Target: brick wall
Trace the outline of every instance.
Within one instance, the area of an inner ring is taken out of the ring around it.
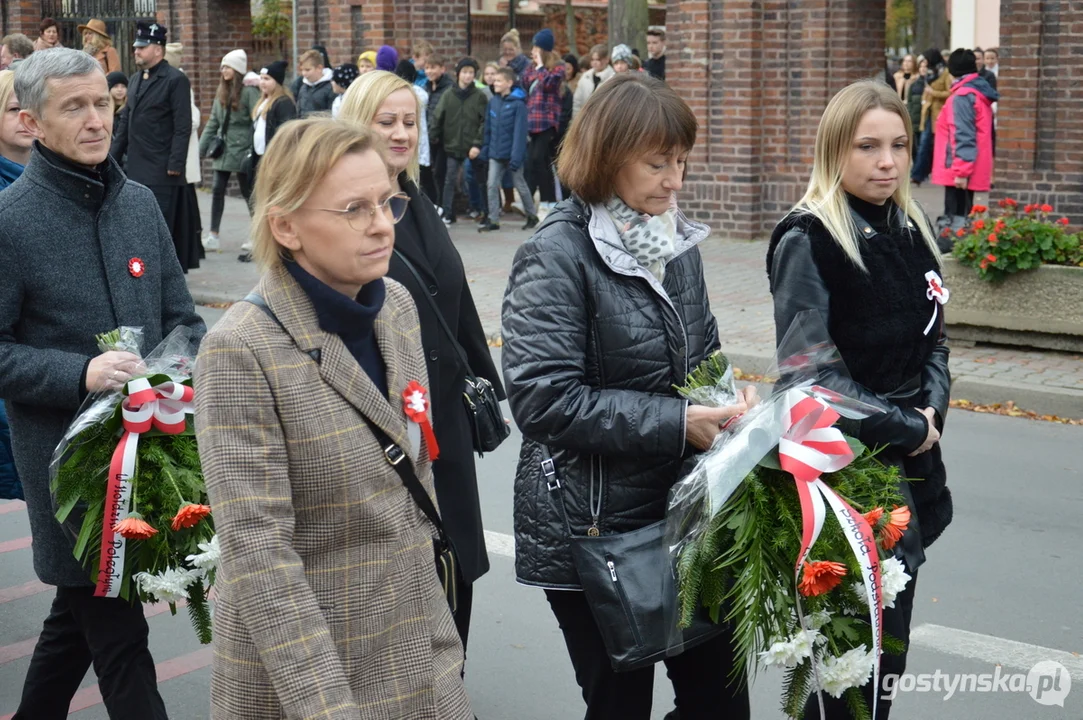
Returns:
[[[1052,204],[1059,214],[1067,215],[1077,227],[1083,223],[1083,96],[1079,89],[1083,81],[1083,2],[1002,2],[998,118],[994,200],[1009,196],[1025,203],[1040,202]]]
[[[667,7],[667,80],[689,103],[701,121],[698,144],[692,155],[681,204],[721,233],[731,237],[764,237],[802,194],[812,159],[816,127],[821,113],[831,96],[850,82],[869,77],[883,68],[884,5],[860,0],[820,0],[798,3],[780,0],[669,0]]]

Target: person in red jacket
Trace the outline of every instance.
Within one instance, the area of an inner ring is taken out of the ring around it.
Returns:
[[[974,192],[989,191],[993,167],[993,148],[992,144],[993,116],[992,104],[998,99],[998,94],[978,72],[973,52],[966,49],[956,49],[949,58],[948,67],[950,74],[956,78],[948,98],[937,120],[935,135],[932,182],[945,187],[945,215],[952,228],[962,228],[973,205]]]

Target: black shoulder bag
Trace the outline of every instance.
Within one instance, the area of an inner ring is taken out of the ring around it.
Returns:
[[[226,147],[226,136],[228,132],[232,110],[231,106],[227,105],[225,108],[225,119],[208,148],[206,155],[207,158],[216,159],[220,157],[225,153]]]
[[[424,489],[404,451],[367,417],[362,414],[363,418],[382,449],[385,459],[393,467],[415,502],[424,513],[437,531],[437,536],[433,540],[436,569],[452,614],[457,613],[457,561],[436,508],[428,494]],[[282,327],[281,322],[258,293],[251,292],[242,300],[256,306]],[[319,350],[313,350],[310,354],[317,363],[319,362]]]
[[[474,449],[481,458],[487,452],[493,452],[510,434],[510,429],[504,418],[493,385],[486,379],[475,375],[472,371],[465,353],[432,297],[428,293],[422,292],[466,369],[466,377],[463,392],[463,401],[470,419]],[[420,286],[423,290],[427,286],[413,265],[400,251],[394,250],[396,254]]]

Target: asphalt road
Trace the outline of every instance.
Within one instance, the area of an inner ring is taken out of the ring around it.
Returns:
[[[929,552],[928,562],[921,570],[914,614],[915,639],[908,668],[915,673],[996,673],[1025,673],[1039,660],[1060,660],[1076,685],[1062,706],[1042,706],[1025,692],[957,692],[945,701],[945,692],[908,693],[897,699],[892,717],[899,720],[1038,720],[1048,718],[1083,720],[1083,620],[1077,552],[1083,544],[1083,463],[1083,428],[953,411],[943,445],[955,502],[955,521]],[[516,585],[510,553],[512,522],[512,486],[519,441],[517,432],[498,450],[478,462],[484,520],[491,534],[492,571],[477,583],[466,685],[481,720],[552,720],[582,717],[583,707],[558,628],[540,590]],[[0,504],[0,720],[15,708],[32,647],[52,594],[36,583],[25,539],[29,534],[25,511]],[[151,642],[163,693],[172,719],[195,720],[208,717],[209,651],[197,644],[183,610],[175,619],[166,612],[151,617]],[[753,718],[778,719],[779,672],[762,672],[752,687]],[[108,718],[97,697],[93,673],[89,672],[71,717],[86,720]],[[657,672],[654,720],[672,708],[672,696],[664,672]],[[208,311],[212,322],[220,313]]]

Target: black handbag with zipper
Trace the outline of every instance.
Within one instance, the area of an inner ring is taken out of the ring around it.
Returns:
[[[448,325],[436,303],[428,293],[422,293],[430,305],[445,333],[454,347],[466,371],[466,377],[463,390],[463,401],[470,419],[474,450],[482,458],[486,452],[493,452],[510,434],[511,430],[504,418],[494,387],[487,379],[475,375],[472,371],[465,353]],[[417,282],[420,287],[424,288],[425,284],[411,262],[396,249],[396,254]]]
[[[209,146],[206,154],[206,158],[217,159],[225,153],[226,149],[226,136],[228,132],[232,110],[227,106],[225,109],[225,119],[223,124],[219,129]]]
[[[691,626],[681,633],[682,642],[672,642],[679,632],[668,627],[676,619],[666,609],[674,607],[676,595],[671,560],[665,544],[666,521],[662,520],[630,532],[600,536],[595,524],[585,537],[573,535],[556,466],[547,448],[542,446],[541,472],[550,492],[556,492],[570,543],[572,557],[583,590],[614,670],[620,672],[641,669],[703,643],[723,633],[728,629],[724,622],[715,624],[702,608]],[[591,496],[595,496],[595,477],[592,457]],[[599,487],[596,495],[600,498],[604,488]]]

